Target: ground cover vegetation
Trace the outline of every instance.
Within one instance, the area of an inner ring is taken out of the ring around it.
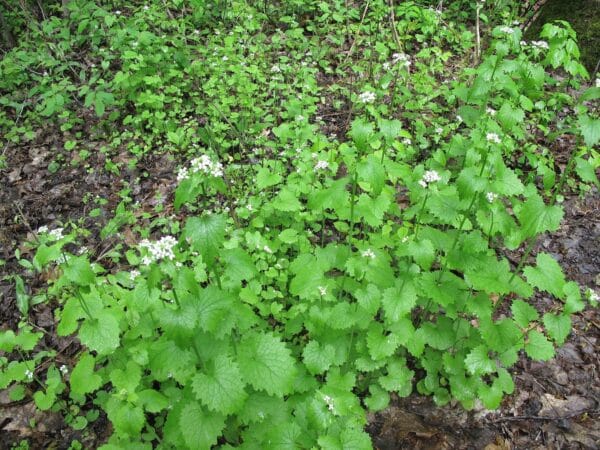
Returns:
[[[0,60],[0,124],[5,142],[28,143],[43,123],[65,132],[87,121],[90,134],[74,133],[48,169],[57,172],[72,164],[84,165],[94,151],[105,154],[105,172],[133,169],[148,154],[169,154],[176,163],[171,192],[151,208],[131,202],[131,186],[124,184],[114,216],[97,231],[97,238],[115,243],[102,251],[82,247],[81,240],[92,232],[79,221],[40,224],[29,236],[30,259],[17,254],[26,275],[11,274],[23,318],[19,328],[0,332],[0,386],[16,401],[32,396],[38,409],[62,411],[73,428],[84,429],[105,413],[113,428],[105,448],[292,448],[371,449],[366,413],[387,408],[391,395],[428,394],[440,405],[453,401],[465,408],[495,408],[515,389],[510,370],[522,352],[533,360],[548,361],[571,332],[571,316],[598,302],[596,294],[565,278],[558,263],[546,252],[530,258],[537,236],[560,227],[564,189],[587,191],[598,187],[600,124],[597,108],[600,88],[580,63],[575,33],[566,21],[545,25],[538,40],[524,42],[514,2],[497,2],[289,1],[285,2],[215,1],[116,2],[110,8],[100,2],[73,0],[46,7],[44,20],[31,20],[21,9],[2,6],[3,20],[12,25],[14,47]],[[58,350],[39,344],[47,332],[76,336],[82,346],[72,364],[62,364]],[[575,141],[567,164],[560,170],[539,136],[550,141],[566,134]],[[53,304],[57,326],[50,331],[28,321],[29,312],[41,303]],[[537,291],[556,298],[561,307],[540,312],[530,300]],[[28,279],[40,276],[47,282],[43,290],[26,290]],[[510,262],[505,252],[521,250],[521,261]],[[88,213],[101,220],[99,206]]]

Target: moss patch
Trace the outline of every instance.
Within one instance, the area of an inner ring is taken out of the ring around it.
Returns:
[[[548,22],[555,20],[563,20],[568,21],[577,33],[577,38],[581,53],[581,58],[582,62],[590,72],[593,71],[600,59],[600,1],[596,0],[549,0],[542,8],[540,16],[536,20],[525,35],[526,39],[538,39],[539,33],[543,25]]]

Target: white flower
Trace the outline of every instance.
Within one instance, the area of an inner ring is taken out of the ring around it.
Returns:
[[[501,140],[497,133],[487,133],[486,135],[486,139],[488,142],[492,142],[498,144],[502,143],[501,142]]]
[[[548,50],[549,48],[549,46],[547,42],[542,40],[538,41],[531,41],[531,45],[537,48]]]
[[[301,122],[305,120],[305,117],[301,115],[298,115],[295,119],[296,121]]]
[[[142,240],[139,244],[139,248],[147,249],[149,255],[145,255],[142,259],[142,264],[147,265],[161,259],[167,259],[171,260],[175,257],[173,249],[177,244],[177,239],[172,236],[167,235],[156,241],[150,241],[146,239]]]
[[[374,259],[376,256],[374,252],[373,252],[371,248],[367,249],[361,253],[362,256],[367,258]]]
[[[459,115],[457,115],[456,118],[459,122],[463,122],[463,118]]]
[[[49,229],[48,228],[47,226],[42,226],[37,229],[37,234],[42,234],[47,233]]]
[[[598,87],[596,88],[600,87],[600,78],[596,78],[595,83],[595,87]]]
[[[443,132],[443,128],[439,127],[438,126],[435,130],[436,133],[438,134],[442,134]]]
[[[600,297],[595,291],[590,288],[588,288],[587,293],[588,298],[590,302],[596,302],[600,301]]]
[[[28,369],[28,370],[25,371],[25,377],[26,377],[28,381],[32,381],[34,375],[32,371]]]
[[[64,364],[59,367],[59,371],[64,375],[66,375],[68,373],[68,369],[66,365],[65,366]]]
[[[527,46],[527,42],[525,40],[521,40],[520,42],[520,46],[524,47]]]
[[[223,56],[222,59],[224,61],[228,61],[228,57],[227,56]]]
[[[428,183],[433,183],[441,180],[441,178],[436,170],[430,170],[425,172],[422,178],[419,182],[420,186],[427,187]]]
[[[319,295],[324,296],[327,294],[327,288],[322,286],[318,286]]]
[[[131,270],[130,273],[130,278],[132,281],[135,280],[136,277],[140,275],[140,272],[137,270]]]
[[[56,229],[49,231],[49,233],[48,234],[51,239],[55,240],[59,240],[63,238],[64,237],[63,234],[64,229],[62,228],[56,228]]]
[[[374,93],[369,91],[365,91],[359,95],[359,100],[363,103],[372,103],[375,101],[376,97]]]
[[[390,63],[388,62],[384,62],[383,65],[383,69],[385,70],[389,70],[390,68]]]
[[[406,54],[402,53],[394,53],[392,56],[392,63],[395,64],[399,64],[404,67],[406,68],[410,67],[411,63],[408,56]]]
[[[246,207],[248,211],[252,212],[254,209],[252,205],[253,204],[248,204]]]
[[[187,178],[188,178],[189,174],[189,172],[187,168],[183,167],[184,168],[180,168],[178,173],[177,176],[177,181],[181,182],[182,181]]]
[[[490,116],[495,116],[497,112],[496,110],[490,107],[488,107],[487,106],[486,111]]]
[[[273,65],[270,70],[272,71],[270,72],[276,73],[280,73],[281,71],[280,67],[277,65]]]
[[[486,195],[487,200],[489,203],[493,203],[497,198],[498,196],[499,195],[493,192],[488,192]]]
[[[333,400],[330,396],[326,395],[323,398],[328,407],[329,411],[334,412],[335,408],[334,402]]]
[[[149,6],[148,5],[144,5],[143,9],[145,10],[143,11],[148,11],[149,10]]]
[[[116,10],[115,13],[116,16],[121,15],[121,11],[120,10]]]
[[[177,176],[177,180],[180,182],[185,179],[189,177],[190,173],[196,173],[201,172],[210,175],[214,177],[219,177],[223,176],[223,165],[219,162],[213,162],[208,155],[200,155],[202,156],[193,159],[190,164],[190,168],[188,169],[184,167],[180,169]]]
[[[408,146],[412,144],[412,143],[411,139],[407,138],[404,138],[402,141],[403,144]]]
[[[267,245],[264,245],[263,250],[264,252],[268,254],[272,254],[273,252],[271,248]]]
[[[318,160],[314,168],[315,171],[324,170],[328,168],[329,167],[329,163],[328,162],[323,160]]]
[[[504,33],[510,35],[514,33],[514,29],[508,26],[503,26],[498,28],[500,29],[499,30]]]
[[[89,251],[88,247],[84,246],[83,246],[78,250],[78,254],[81,255],[87,253]]]

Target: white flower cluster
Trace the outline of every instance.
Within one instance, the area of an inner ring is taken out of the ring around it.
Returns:
[[[547,50],[549,49],[549,46],[547,42],[542,40],[538,41],[531,41],[531,45],[537,48]]]
[[[425,172],[422,178],[419,182],[420,185],[425,188],[429,185],[428,184],[436,182],[441,180],[441,178],[436,170],[430,170]]]
[[[399,65],[403,68],[409,69],[411,62],[409,56],[404,53],[393,53],[391,62],[386,62],[382,65],[385,70],[389,70],[392,66]]]
[[[488,107],[487,106],[486,111],[490,116],[495,116],[497,112],[496,110],[490,107]]]
[[[590,302],[598,302],[600,301],[600,297],[595,291],[590,288],[588,288],[587,292],[588,298]]]
[[[168,235],[163,237],[157,241],[150,241],[146,239],[142,240],[139,244],[139,247],[147,249],[149,254],[142,258],[142,264],[147,265],[164,258],[171,260],[175,257],[173,249],[177,244],[177,240],[172,236]]]
[[[486,139],[488,142],[492,142],[498,144],[502,143],[501,142],[501,140],[497,133],[487,133],[486,135]]]
[[[595,83],[595,87],[600,88],[600,78],[596,78]]]
[[[327,294],[327,288],[322,286],[318,286],[319,295],[324,296]]]
[[[499,30],[504,33],[507,34],[511,35],[514,34],[514,29],[508,26],[501,26],[503,27],[499,27]]]
[[[366,258],[374,259],[376,256],[374,252],[370,248],[363,251],[362,251],[361,255]]]
[[[33,372],[29,369],[25,371],[25,376],[28,381],[32,381],[34,376]]]
[[[60,366],[59,369],[62,374],[65,375],[68,373],[68,367],[64,364]]]
[[[333,412],[335,411],[335,407],[333,399],[329,396],[325,394],[323,398],[328,407],[329,411]]]
[[[42,226],[37,229],[36,233],[39,234],[45,234],[47,233],[50,239],[55,240],[59,240],[63,238],[64,236],[63,232],[65,228],[59,228],[61,227],[51,230],[49,230],[47,226]]]
[[[374,93],[370,91],[365,91],[359,95],[359,100],[363,103],[372,103],[375,101],[376,97]]]
[[[202,155],[202,156],[195,158],[191,161],[189,169],[184,167],[179,170],[177,177],[177,181],[182,181],[190,176],[190,173],[195,173],[202,172],[210,175],[214,177],[219,177],[223,176],[223,165],[219,162],[213,162],[208,155]]]
[[[499,195],[493,192],[489,192],[486,194],[486,198],[489,203],[493,203],[497,198],[498,196]]]
[[[318,160],[314,167],[315,172],[316,172],[320,170],[326,170],[328,167],[329,169],[329,163],[326,161],[322,160]]]

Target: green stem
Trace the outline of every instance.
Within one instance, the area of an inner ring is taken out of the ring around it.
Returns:
[[[418,213],[416,218],[415,229],[415,241],[418,237],[419,227],[421,219],[421,217],[423,213],[430,193],[427,189],[426,195],[424,199],[421,207]]]

